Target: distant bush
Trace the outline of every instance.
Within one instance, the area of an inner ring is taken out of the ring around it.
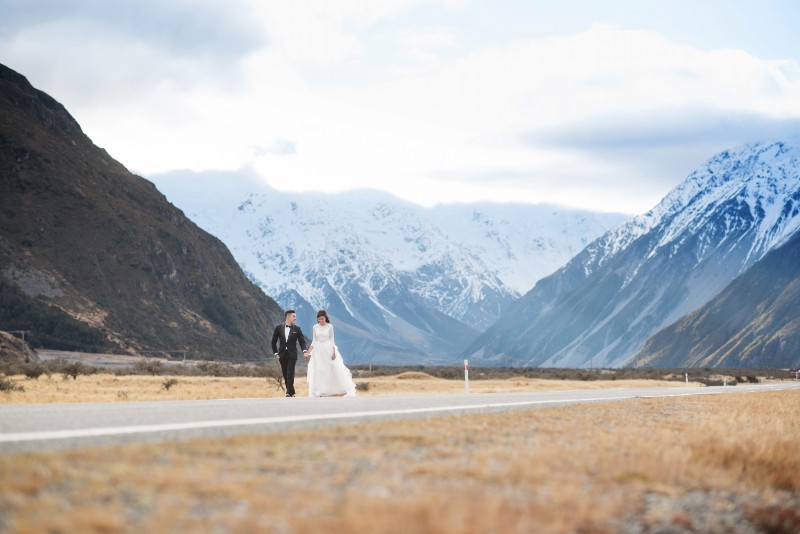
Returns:
[[[599,380],[662,380],[684,382],[687,371],[692,381],[715,380],[722,370],[713,368],[669,368],[598,368],[590,369],[519,367],[490,367],[470,366],[470,380],[501,380],[513,378],[592,381]],[[200,376],[265,378],[279,388],[283,388],[280,366],[271,358],[258,364],[216,360],[208,361],[176,363],[157,358],[146,358],[129,367],[105,370],[120,376],[135,374],[147,374],[155,376]],[[395,376],[407,373],[411,376],[422,373],[432,377],[450,380],[464,380],[464,370],[462,365],[438,366],[410,365],[406,366],[372,365],[350,365],[353,376],[360,379],[385,376]],[[729,376],[736,376],[736,382],[741,383],[747,382],[758,383],[758,376],[768,376],[778,379],[790,379],[795,377],[791,371],[772,369],[725,369],[724,373]],[[6,361],[0,363],[0,372],[8,376],[24,374],[26,369],[22,362]],[[45,374],[62,374],[66,362],[62,360],[41,362]],[[80,374],[90,374],[100,371],[94,367],[86,366]]]
[[[371,383],[367,382],[356,383],[356,390],[359,391],[365,392],[369,390],[370,388],[370,384]]]
[[[135,364],[134,369],[141,373],[145,373],[149,374],[153,376],[158,375],[162,373],[165,367],[163,361],[152,359],[144,358]]]
[[[70,361],[59,358],[59,359],[44,362],[40,362],[44,373],[49,377],[53,374],[61,374],[63,379],[67,379],[71,377],[76,380],[79,375],[92,375],[97,373],[101,370],[94,366],[90,366],[86,365],[80,361]]]
[[[14,360],[7,360],[3,361],[0,361],[0,374],[8,376],[23,374],[23,365],[20,361]]]
[[[61,370],[62,376],[65,380],[71,377],[75,380],[77,380],[77,377],[82,374],[92,374],[89,372],[89,368],[79,361],[74,361],[72,362],[66,362],[63,366]]]
[[[209,376],[227,377],[234,376],[241,376],[241,371],[234,365],[228,362],[212,361],[202,361],[195,367],[203,374]]]
[[[410,379],[411,380],[429,379],[436,378],[429,374],[418,371],[406,371],[408,372],[401,373],[396,376],[397,379],[402,380]]]
[[[701,378],[699,379],[693,380],[707,386],[722,386],[726,385],[729,386],[733,386],[737,385],[737,381],[730,381],[726,382],[725,380],[714,379]]]
[[[462,367],[458,366],[452,367],[446,367],[438,368],[433,372],[428,372],[433,376],[438,378],[447,379],[455,379],[453,380],[463,379],[464,375],[464,371]]]
[[[113,369],[113,374],[120,376],[142,374],[180,376],[206,376],[229,377],[246,377],[263,378],[269,372],[271,376],[280,376],[280,369],[276,362],[267,366],[263,364],[240,364],[223,361],[201,361],[197,363],[174,364],[165,362],[159,359],[143,359],[131,367]]]
[[[259,376],[263,376],[271,386],[281,391],[285,390],[284,386],[282,373],[279,366],[274,364],[273,365],[266,364],[256,367],[259,373]]]
[[[29,379],[37,380],[41,375],[45,374],[45,368],[38,362],[32,362],[24,365],[23,370],[24,375]]]
[[[178,384],[178,380],[174,378],[168,378],[170,379],[165,379],[162,384],[162,386],[164,390],[168,390],[173,386],[174,386]]]
[[[23,392],[25,391],[24,387],[18,384],[12,380],[4,377],[0,377],[0,392],[12,392],[16,391]]]
[[[518,367],[485,367],[470,365],[470,380],[500,380],[515,377],[549,380],[579,380],[584,381],[607,380],[662,380],[683,382],[688,371],[691,380],[707,379],[720,373],[723,369],[713,368],[616,368],[610,369],[604,368],[584,369],[562,368]],[[366,365],[361,364],[349,366],[355,377],[364,378],[383,376],[393,376],[408,372],[424,372],[434,377],[455,380],[463,380],[463,366],[456,364],[449,366],[428,366],[416,365],[412,366]],[[748,369],[746,372],[786,379],[795,377],[790,371],[771,369]],[[745,375],[742,369],[725,369],[725,374],[734,374]],[[756,376],[748,376],[747,379],[737,379],[737,382],[752,381],[758,383]]]

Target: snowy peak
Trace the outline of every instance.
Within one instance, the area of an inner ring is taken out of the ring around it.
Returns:
[[[620,216],[587,214],[534,206],[445,206],[429,209],[381,196],[364,199],[355,194],[325,196],[315,195],[294,195],[273,192],[251,195],[237,207],[233,227],[219,229],[221,238],[229,242],[245,268],[268,290],[277,294],[294,289],[315,306],[323,306],[327,297],[320,283],[336,288],[349,280],[360,280],[365,290],[372,295],[390,283],[400,283],[440,312],[460,320],[466,319],[479,327],[488,325],[496,318],[502,305],[512,300],[582,247],[608,225],[605,221],[619,220]]]
[[[459,312],[469,313],[467,302],[477,303],[482,296],[496,293],[505,298],[514,298],[519,295],[500,281],[478,255],[455,242],[429,221],[419,216],[419,209],[399,202],[391,204],[382,201],[376,204],[361,206],[351,198],[329,199],[314,197],[286,201],[274,194],[252,195],[238,206],[239,218],[236,224],[244,233],[238,237],[227,234],[246,269],[268,290],[277,294],[294,289],[314,306],[326,306],[326,287],[337,288],[355,281],[373,301],[378,302],[377,294],[391,284],[403,284],[420,297],[435,302],[439,311],[460,319]]]
[[[669,221],[669,231],[664,232],[657,246],[663,246],[675,240],[677,236],[698,229],[707,224],[723,205],[733,206],[737,209],[733,217],[728,210],[725,223],[730,227],[736,223],[735,216],[749,220],[755,234],[749,257],[758,258],[786,241],[798,228],[800,221],[797,217],[800,206],[798,202],[798,179],[800,175],[800,147],[782,142],[750,145],[715,155],[705,166],[691,174],[684,183],[667,196],[653,211],[653,221]]]
[[[550,206],[494,204],[451,205],[424,208],[375,191],[355,191],[341,194],[283,193],[263,186],[241,196],[237,201],[218,204],[187,195],[193,201],[182,204],[183,193],[172,174],[169,182],[156,180],[160,188],[191,217],[226,243],[248,276],[283,306],[297,308],[300,322],[313,322],[313,312],[325,307],[337,322],[337,337],[358,350],[355,361],[426,362],[457,358],[467,343],[497,319],[510,303],[625,216],[576,211]],[[187,175],[185,188],[191,183],[191,175]]]
[[[525,325],[507,317],[500,322],[509,326],[491,335],[483,334],[466,353],[500,361],[510,357],[526,364],[568,366],[625,364],[655,332],[701,306],[770,251],[797,235],[800,224],[800,143],[794,140],[749,145],[719,153],[690,175],[650,211],[611,229],[551,276],[540,281],[512,310],[512,314],[526,315]]]
[[[644,235],[661,228],[660,239],[653,244],[650,255],[688,233],[697,233],[719,215],[721,207],[727,207],[727,213],[722,216],[729,230],[747,220],[747,226],[757,228],[750,256],[755,259],[785,242],[800,226],[800,194],[797,186],[800,175],[800,139],[791,144],[785,141],[747,145],[717,154],[691,174],[656,206],[645,214],[637,216],[613,228],[587,248],[587,257],[581,259],[588,274]]]

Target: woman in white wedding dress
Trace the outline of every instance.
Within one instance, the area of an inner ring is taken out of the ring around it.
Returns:
[[[349,369],[345,366],[341,355],[335,344],[333,327],[325,310],[320,310],[317,314],[317,323],[313,327],[313,340],[308,352],[309,361],[307,374],[309,393],[309,397],[344,396],[355,396],[356,387]]]

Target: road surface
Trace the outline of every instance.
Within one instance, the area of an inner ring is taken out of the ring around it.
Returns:
[[[0,453],[36,451],[201,438],[221,438],[241,434],[270,433],[354,423],[472,413],[481,413],[549,407],[578,403],[620,401],[638,398],[718,394],[733,394],[784,389],[800,388],[797,382],[773,383],[724,387],[692,387],[583,390],[492,394],[335,398],[225,399],[219,400],[16,405],[0,406]]]

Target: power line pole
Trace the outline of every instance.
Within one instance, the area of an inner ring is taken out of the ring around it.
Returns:
[[[17,333],[22,335],[22,339],[23,345],[25,342],[25,335],[26,333],[30,333],[32,331],[9,331],[9,333]]]
[[[25,357],[25,362],[28,363],[29,361],[27,346],[25,342],[25,335],[26,333],[30,333],[32,331],[10,331],[9,333],[15,334],[13,333],[21,334],[22,338],[22,347],[23,353]]]

